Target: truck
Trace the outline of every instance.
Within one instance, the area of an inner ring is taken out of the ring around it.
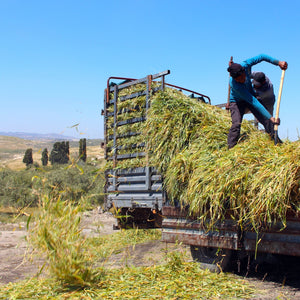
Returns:
[[[113,209],[114,213],[118,220],[118,228],[126,228],[136,226],[140,228],[162,228],[162,241],[169,243],[180,243],[190,246],[191,255],[194,259],[216,271],[226,270],[235,260],[239,266],[241,261],[253,254],[300,256],[300,215],[293,213],[287,215],[286,227],[280,223],[276,223],[271,227],[261,228],[259,233],[249,226],[242,229],[236,222],[230,218],[217,222],[213,228],[207,228],[197,217],[190,214],[188,206],[181,206],[175,201],[170,201],[163,187],[163,177],[155,168],[148,164],[149,155],[140,125],[147,119],[147,112],[151,104],[151,95],[168,87],[187,93],[192,97],[211,106],[211,100],[208,96],[195,91],[167,83],[165,77],[171,72],[167,70],[153,75],[148,75],[140,79],[117,77],[110,77],[107,81],[107,86],[104,92],[104,147],[105,158],[108,164],[105,174],[105,210]],[[122,80],[118,85],[111,80]],[[217,105],[221,108],[226,105]],[[143,162],[139,165],[139,159]]]

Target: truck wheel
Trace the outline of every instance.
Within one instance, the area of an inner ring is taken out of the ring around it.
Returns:
[[[197,246],[191,245],[190,247],[191,253],[193,260],[200,262],[202,267],[211,271],[219,273],[220,272],[228,270],[231,265],[231,263],[232,255],[233,251],[229,249],[224,249],[209,247]]]

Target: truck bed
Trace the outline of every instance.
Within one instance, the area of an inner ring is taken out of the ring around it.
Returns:
[[[282,223],[277,223],[267,229],[261,228],[258,234],[250,229],[243,231],[239,227],[234,220],[227,219],[218,223],[213,230],[206,230],[196,218],[189,218],[187,212],[179,207],[169,206],[164,206],[162,210],[163,215],[162,230],[162,240],[171,243],[180,242],[184,244],[203,247],[209,247],[225,249],[249,251],[296,256],[300,256],[300,216],[293,213],[287,214],[287,222],[284,228]]]

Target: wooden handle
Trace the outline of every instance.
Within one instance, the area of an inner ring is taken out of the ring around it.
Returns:
[[[227,103],[227,107],[229,110],[229,106],[230,94],[230,89],[231,91],[230,87],[230,83],[228,83],[228,92]],[[233,61],[233,56],[231,56],[229,64],[230,67],[230,63],[234,62]],[[230,73],[229,75],[229,80],[230,78]]]
[[[275,119],[278,119],[279,115],[279,111],[281,99],[282,90],[283,86],[284,78],[285,74],[285,70],[282,70],[282,72],[280,84],[278,97],[277,102],[276,112],[275,115]],[[274,130],[278,130],[278,124],[275,124],[274,126]]]

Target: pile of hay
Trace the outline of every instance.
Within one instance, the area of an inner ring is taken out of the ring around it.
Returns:
[[[188,206],[191,213],[204,221],[209,220],[212,225],[218,220],[228,217],[235,219],[242,226],[249,223],[256,228],[262,224],[270,224],[277,221],[286,222],[286,211],[291,210],[298,213],[300,207],[299,203],[300,155],[300,142],[286,142],[276,147],[267,134],[258,130],[246,120],[243,123],[241,133],[246,138],[233,148],[228,151],[227,144],[227,136],[231,123],[230,115],[225,111],[216,107],[198,102],[175,90],[168,89],[155,95],[151,100],[151,105],[143,131],[147,139],[148,149],[151,153],[149,164],[156,167],[164,176],[164,185],[169,198],[178,200],[183,206]]]

